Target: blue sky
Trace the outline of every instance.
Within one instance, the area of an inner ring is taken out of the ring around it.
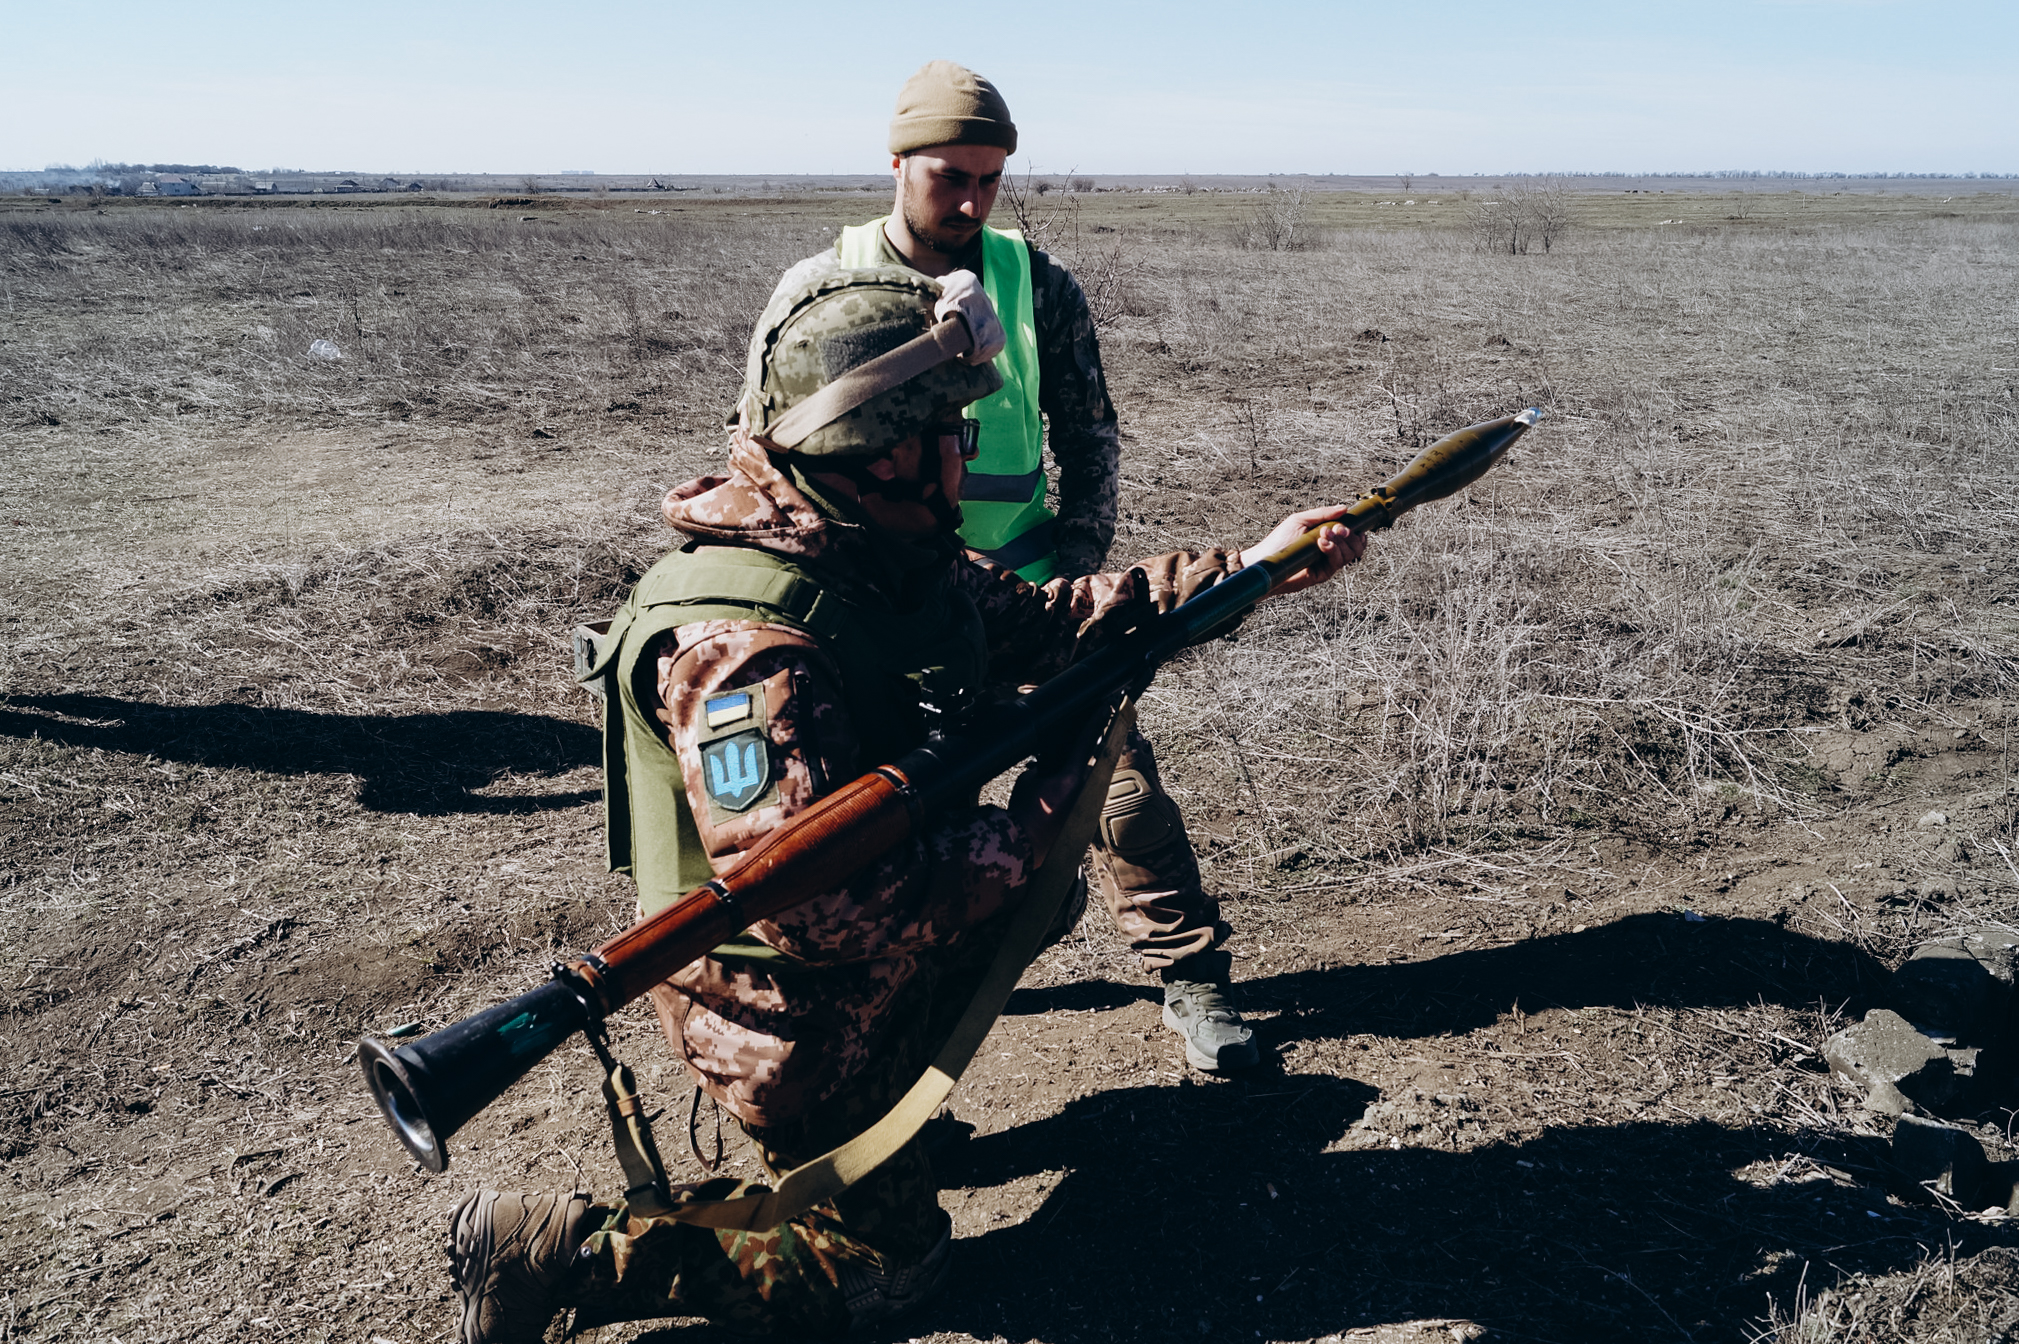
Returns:
[[[0,0],[0,169],[105,159],[420,172],[872,173],[885,166],[884,132],[898,85],[924,60],[944,55],[983,71],[1006,93],[1021,130],[1018,167],[1110,173],[1345,173],[1758,169],[2019,172],[2019,119],[2011,84],[2019,47],[2019,3],[1865,0],[1691,0],[1687,3],[1143,3],[885,4],[875,0],[571,4],[290,0],[287,4]]]

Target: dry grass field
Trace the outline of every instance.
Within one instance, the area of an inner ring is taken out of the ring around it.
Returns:
[[[2019,1220],[1892,1198],[1880,1172],[1890,1126],[1821,1066],[1819,1042],[1876,1002],[1887,973],[1917,942],[1974,922],[2019,923],[2019,399],[2019,209],[2010,195],[1575,197],[1570,228],[1545,256],[1476,250],[1456,198],[1313,197],[1302,251],[1235,246],[1249,197],[1101,195],[1085,201],[1066,259],[1107,282],[1107,366],[1124,425],[1124,521],[1113,559],[1254,538],[1289,506],[1357,494],[1442,431],[1537,403],[1550,415],[1490,478],[1377,540],[1365,565],[1168,668],[1143,712],[1234,925],[1237,975],[1271,1058],[1254,1078],[1189,1075],[1146,982],[1098,916],[1033,969],[955,1101],[975,1133],[939,1158],[960,1256],[952,1290],[889,1337],[941,1341],[1392,1340],[1978,1341],[2019,1328]],[[0,1340],[436,1340],[453,1321],[440,1232],[476,1186],[614,1188],[587,1049],[560,1053],[459,1136],[447,1175],[420,1175],[382,1126],[356,1075],[355,1038],[413,1022],[430,1030],[519,990],[627,921],[627,888],[601,870],[599,751],[588,699],[568,682],[567,628],[607,612],[667,543],[655,499],[717,458],[750,324],[779,271],[882,203],[836,195],[770,201],[228,208],[30,206],[0,211],[0,1053]],[[615,1038],[672,1116],[688,1096],[642,1011]],[[1994,1109],[1977,1131],[2006,1160],[2014,1110]],[[702,1327],[633,1326],[606,1339],[714,1338]]]

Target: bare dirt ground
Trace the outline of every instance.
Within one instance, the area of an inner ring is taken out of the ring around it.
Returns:
[[[1228,241],[1236,201],[1132,201],[1089,202],[1070,260],[1116,281],[1105,346],[1126,440],[1122,558],[1256,536],[1288,506],[1359,491],[1440,432],[1535,402],[1551,415],[1472,495],[1411,518],[1341,584],[1280,605],[1160,677],[1144,712],[1231,920],[1243,998],[1270,1049],[1257,1076],[1221,1082],[1188,1073],[1147,983],[1097,916],[1032,970],[955,1101],[974,1133],[939,1157],[961,1258],[952,1290],[889,1335],[896,1340],[1988,1340],[2019,1327],[2019,1234],[2002,1214],[1901,1203],[1880,1176],[1889,1126],[1821,1066],[1820,1041],[1877,1002],[1889,970],[1921,939],[2019,915],[2012,732],[2018,712],[2019,226],[2009,198],[1697,210],[1684,225],[1603,202],[1547,256],[1481,255],[1459,230],[1343,201],[1311,251],[1249,252]],[[567,681],[566,629],[609,610],[664,544],[656,495],[714,460],[749,326],[776,273],[874,205],[816,199],[672,210],[24,210],[0,216],[0,971],[0,1340],[436,1340],[453,1321],[439,1242],[450,1208],[477,1186],[614,1188],[587,1050],[562,1052],[455,1139],[450,1173],[421,1176],[384,1129],[357,1079],[355,1038],[413,1022],[432,1030],[522,988],[627,921],[629,892],[601,869],[599,753],[588,700]],[[672,1114],[687,1099],[645,1013],[624,1014],[616,1041]],[[1975,1117],[1994,1158],[2011,1159],[2011,1109]],[[711,1338],[699,1326],[632,1326],[607,1338]]]

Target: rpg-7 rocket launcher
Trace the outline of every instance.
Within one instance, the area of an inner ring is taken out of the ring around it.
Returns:
[[[887,850],[923,830],[946,800],[971,799],[986,782],[1075,733],[1098,708],[1142,691],[1163,663],[1183,649],[1235,625],[1275,587],[1318,559],[1318,529],[1239,571],[986,717],[970,729],[937,739],[852,781],[768,834],[723,873],[581,957],[555,966],[550,982],[397,1049],[367,1036],[358,1047],[367,1085],[401,1142],[423,1166],[438,1173],[448,1166],[446,1139],[577,1031],[599,1032],[602,1020],[743,929],[849,880]],[[1431,445],[1391,479],[1360,497],[1342,523],[1357,533],[1380,530],[1421,504],[1449,496],[1480,478],[1543,413],[1531,409],[1468,427]]]

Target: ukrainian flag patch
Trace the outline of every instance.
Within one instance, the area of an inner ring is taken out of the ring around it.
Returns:
[[[711,821],[716,825],[777,800],[778,782],[771,763],[771,746],[766,729],[766,706],[762,685],[705,696],[703,703],[704,724],[697,743],[700,772],[697,782]]]
[[[706,727],[710,730],[749,719],[752,715],[753,709],[752,696],[747,691],[707,698],[705,702]]]

